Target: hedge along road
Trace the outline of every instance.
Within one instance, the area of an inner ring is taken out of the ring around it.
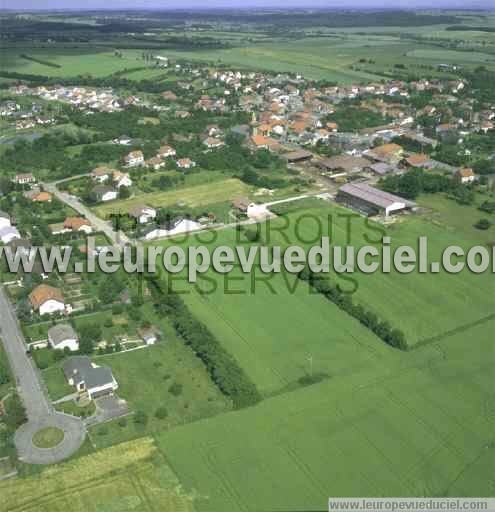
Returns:
[[[85,439],[86,431],[83,423],[80,419],[55,411],[49,399],[43,390],[41,376],[28,355],[26,343],[14,312],[3,287],[0,286],[0,313],[1,337],[11,368],[16,380],[16,387],[26,409],[28,422],[22,425],[17,431],[14,438],[19,459],[24,462],[34,464],[49,464],[58,462],[68,457],[78,450]],[[61,429],[64,433],[64,437],[60,444],[52,448],[38,448],[33,443],[33,435],[41,429],[51,427]]]

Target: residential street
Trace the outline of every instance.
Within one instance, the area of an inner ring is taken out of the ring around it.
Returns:
[[[15,377],[17,389],[26,409],[28,420],[16,433],[15,440],[19,458],[25,462],[39,464],[46,464],[65,459],[77,450],[85,439],[85,430],[82,422],[78,419],[55,411],[44,391],[41,378],[31,359],[27,354],[25,341],[14,312],[3,287],[0,287],[0,319],[1,331],[0,335],[13,373]],[[65,437],[61,444],[52,449],[37,449],[32,442],[32,435],[40,429],[48,426],[52,426],[60,428],[65,432]]]
[[[46,191],[51,193],[60,200],[72,208],[85,218],[94,226],[95,230],[103,232],[115,246],[123,248],[124,245],[133,243],[123,232],[114,230],[110,223],[101,219],[94,214],[89,208],[84,205],[77,199],[65,192],[58,190],[56,183],[44,183],[43,186]]]

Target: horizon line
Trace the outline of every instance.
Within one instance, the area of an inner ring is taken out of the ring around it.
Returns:
[[[232,8],[219,6],[205,7],[194,6],[188,7],[123,7],[119,8],[111,7],[106,8],[74,7],[55,8],[43,7],[34,9],[30,8],[14,8],[0,7],[0,12],[27,12],[31,13],[46,12],[121,12],[137,11],[140,12],[159,11],[164,12],[168,11],[183,12],[202,12],[219,11],[230,12],[241,11],[245,12],[254,11],[260,12],[267,11],[278,11],[282,12],[295,11],[364,11],[395,11],[399,12],[403,11],[432,12],[430,11],[459,12],[495,12],[495,7],[439,7],[398,7],[386,6],[382,7],[348,6],[305,6],[283,7],[266,5],[262,7],[249,6]]]

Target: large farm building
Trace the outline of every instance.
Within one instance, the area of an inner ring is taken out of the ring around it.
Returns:
[[[368,215],[376,215],[381,214],[387,217],[392,214],[401,212],[412,209],[417,204],[400,197],[383,191],[364,183],[350,183],[341,187],[338,192],[336,200],[345,205]]]

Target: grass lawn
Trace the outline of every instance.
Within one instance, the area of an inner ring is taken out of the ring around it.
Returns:
[[[137,205],[146,204],[155,207],[162,207],[171,206],[178,203],[184,203],[185,205],[193,208],[229,200],[237,196],[247,195],[249,187],[238,180],[232,178],[221,182],[217,182],[199,185],[187,188],[183,188],[166,191],[154,192],[140,195],[130,199],[112,202],[98,206],[93,209],[97,215],[103,218],[107,218],[111,213],[126,213],[131,209]]]
[[[141,411],[147,414],[147,424],[137,424],[132,416],[126,417],[125,424],[118,420],[92,428],[90,432],[92,441],[99,447],[105,446],[161,430],[167,430],[175,426],[230,410],[231,406],[212,382],[201,362],[182,341],[170,339],[164,342],[151,347],[131,352],[92,358],[96,364],[109,366],[119,385],[118,396],[125,399],[132,412]],[[167,416],[159,419],[155,415],[159,408],[166,408]],[[172,384],[180,387],[179,394],[174,395],[170,390]]]
[[[48,389],[49,395],[52,400],[57,400],[67,395],[74,393],[75,389],[67,383],[61,365],[56,365],[42,371],[42,375],[45,383]]]
[[[70,401],[61,403],[56,406],[57,411],[64,412],[64,413],[83,418],[91,416],[96,412],[96,406],[93,400],[89,404],[84,406],[80,406],[72,400]]]
[[[478,209],[479,204],[486,200],[495,201],[495,194],[491,193],[491,197],[489,194],[477,194],[475,204],[473,205],[461,205],[441,194],[433,194],[421,196],[417,201],[419,205],[430,210],[423,216],[428,220],[441,227],[454,235],[461,236],[467,240],[480,244],[495,241],[495,226],[485,231],[477,229],[474,226],[480,219],[485,218],[490,219],[495,225],[495,215],[484,212]]]
[[[63,441],[64,437],[64,433],[61,429],[53,427],[48,427],[40,430],[34,434],[33,439],[33,444],[39,448],[52,448],[58,445]]]
[[[8,511],[21,510],[28,512],[82,512],[95,511],[114,512],[126,510],[145,512],[172,510],[176,512],[194,512],[193,496],[185,493],[173,471],[155,447],[152,439],[147,438],[107,449],[60,464],[48,467],[22,478],[11,479],[0,483],[0,494],[2,498],[2,510]]]

